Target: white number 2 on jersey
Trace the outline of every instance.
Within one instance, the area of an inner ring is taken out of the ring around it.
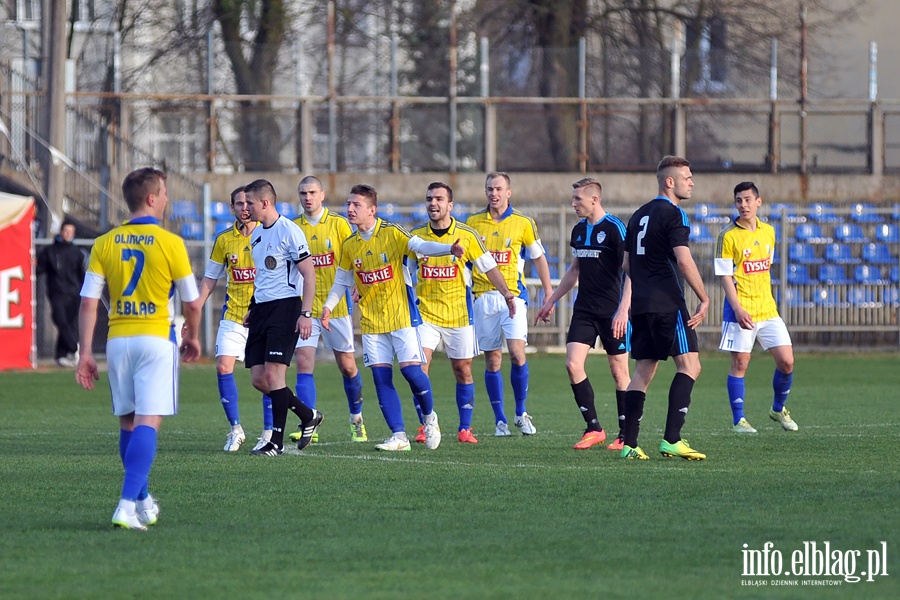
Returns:
[[[649,221],[649,215],[648,215],[641,218],[639,222],[641,228],[640,232],[636,235],[636,253],[639,255],[645,255],[645,248],[643,244],[643,241],[646,234]]]

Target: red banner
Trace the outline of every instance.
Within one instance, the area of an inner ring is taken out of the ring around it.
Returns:
[[[32,226],[34,215],[32,198],[0,193],[0,370],[34,368],[36,355],[35,344],[34,313],[33,233]]]

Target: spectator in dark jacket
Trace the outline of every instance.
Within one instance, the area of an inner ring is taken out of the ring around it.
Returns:
[[[58,335],[55,353],[56,363],[63,367],[74,368],[78,341],[78,321],[80,302],[80,292],[85,274],[85,263],[83,251],[72,242],[75,237],[75,225],[65,221],[52,245],[45,248],[39,253],[37,263],[37,274],[45,274],[47,294],[50,301],[52,320],[58,331]]]

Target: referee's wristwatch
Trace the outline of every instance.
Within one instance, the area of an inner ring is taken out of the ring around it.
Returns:
[[[310,311],[301,311],[300,314],[301,317],[312,318],[312,312]]]

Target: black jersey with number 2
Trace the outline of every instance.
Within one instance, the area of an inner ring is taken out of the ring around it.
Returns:
[[[622,285],[622,261],[624,256],[626,228],[623,221],[608,213],[593,226],[583,219],[576,224],[572,231],[570,241],[573,256],[578,259],[579,273],[579,287],[573,310],[601,317],[612,317],[619,305]]]
[[[626,249],[629,254],[629,272],[632,282],[631,314],[658,313],[669,313],[677,311],[684,302],[683,281],[678,269],[674,248],[689,245],[689,221],[685,212],[665,197],[658,196],[638,209],[630,218],[627,230]]]

